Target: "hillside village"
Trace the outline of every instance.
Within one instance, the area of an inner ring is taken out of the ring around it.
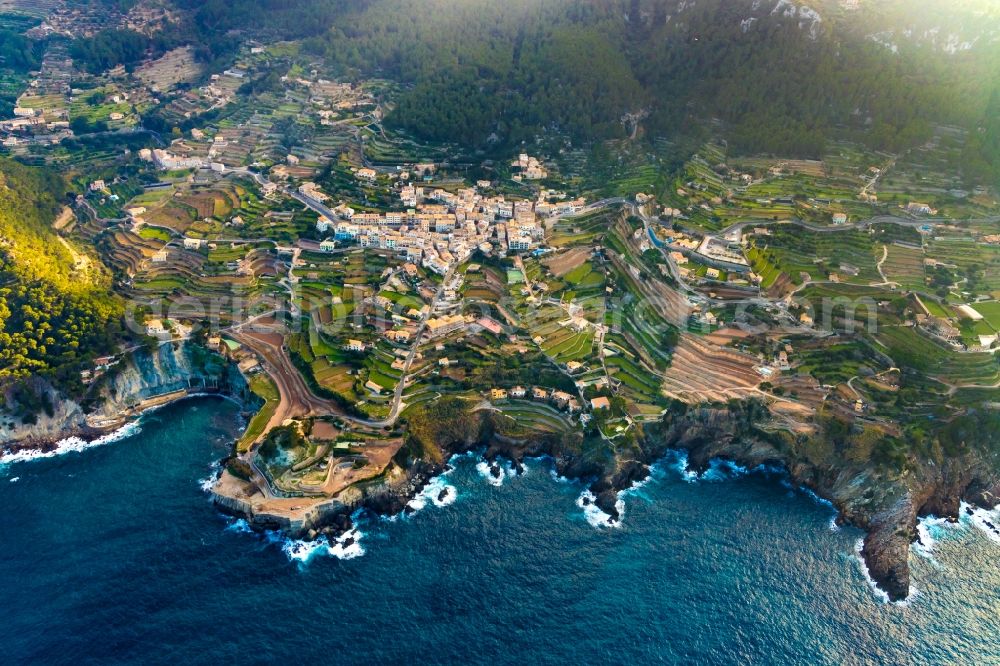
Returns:
[[[986,186],[968,187],[940,165],[957,161],[967,136],[955,127],[937,127],[927,143],[899,155],[869,150],[847,138],[834,140],[820,160],[739,154],[715,136],[677,163],[670,142],[611,141],[586,152],[563,135],[542,137],[490,154],[416,139],[385,120],[401,94],[399,85],[379,79],[343,78],[289,43],[246,40],[229,63],[211,69],[188,47],[173,48],[136,65],[94,73],[76,66],[64,43],[53,41],[37,70],[18,83],[10,117],[0,122],[1,151],[11,157],[67,175],[67,205],[54,226],[61,238],[107,266],[115,291],[132,306],[137,330],[117,354],[98,357],[79,377],[89,395],[102,391],[134,349],[192,345],[230,363],[259,401],[219,480],[219,496],[245,502],[283,524],[301,524],[317,505],[358,502],[365,489],[407,477],[403,467],[435,453],[413,450],[412,424],[427,423],[440,405],[460,404],[468,418],[486,418],[504,441],[559,441],[589,460],[630,460],[649,429],[686,410],[763,405],[768,433],[782,433],[807,453],[824,452],[824,432],[834,421],[847,433],[838,443],[852,459],[877,460],[887,474],[903,474],[909,439],[924,436],[926,405],[934,402],[938,421],[977,411],[1000,389],[1000,234],[997,193]],[[135,14],[100,19],[81,10],[76,24],[61,13],[36,29],[81,33],[138,20]],[[164,400],[188,394],[173,388]]]

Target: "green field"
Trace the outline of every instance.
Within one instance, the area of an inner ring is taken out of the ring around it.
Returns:
[[[996,331],[1000,331],[1000,301],[989,301],[973,304],[972,307],[983,316],[986,322]]]
[[[264,429],[274,413],[279,403],[279,395],[277,387],[268,375],[262,373],[250,378],[249,385],[253,393],[265,401],[263,406],[251,420],[237,445],[237,451],[243,452],[263,433]]]
[[[951,350],[925,336],[913,327],[896,327],[883,327],[875,338],[885,346],[888,353],[900,367],[909,367],[938,378],[950,384],[959,385],[992,386],[1000,380],[1000,358],[991,353],[963,353]]]

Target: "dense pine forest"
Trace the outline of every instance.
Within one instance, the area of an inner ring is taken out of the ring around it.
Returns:
[[[64,184],[58,175],[50,171],[25,166],[4,158],[0,163],[0,324],[0,380],[19,379],[35,376],[45,377],[58,386],[71,391],[80,387],[79,370],[93,358],[112,351],[120,338],[122,306],[110,291],[110,280],[102,264],[57,237],[51,226],[63,204]]]
[[[189,12],[185,24],[148,37],[125,31],[98,34],[73,46],[77,58],[92,68],[135,63],[143,51],[155,53],[177,43],[194,43],[203,61],[223,61],[238,42],[231,30],[272,38],[305,39],[304,48],[345,77],[393,79],[406,87],[389,122],[423,139],[456,141],[470,148],[508,147],[544,132],[559,132],[583,142],[630,135],[638,125],[649,134],[672,138],[712,119],[723,120],[733,150],[818,157],[833,134],[861,140],[873,148],[897,151],[924,141],[935,123],[956,124],[976,131],[967,153],[966,171],[978,178],[994,178],[997,167],[1000,52],[995,35],[981,33],[983,5],[972,0],[944,4],[925,0],[892,0],[851,11],[835,0],[821,0],[807,7],[784,0],[555,0],[367,0],[280,2],[269,0],[180,2]]]
[[[319,55],[361,75],[381,74],[413,85],[396,109],[395,122],[421,136],[440,139],[447,135],[472,143],[521,141],[544,127],[564,131],[578,140],[621,135],[629,130],[624,114],[642,114],[648,131],[669,136],[687,117],[720,118],[729,124],[729,141],[738,150],[816,156],[833,130],[854,133],[876,148],[898,150],[925,139],[933,122],[947,122],[972,127],[984,123],[997,76],[995,45],[950,55],[918,44],[888,47],[872,38],[870,16],[840,12],[836,3],[820,3],[824,13],[814,16],[790,3],[752,1],[683,3],[670,0],[592,1],[528,0],[500,3],[472,0],[458,4],[442,0],[379,0],[365,6],[308,45]]]

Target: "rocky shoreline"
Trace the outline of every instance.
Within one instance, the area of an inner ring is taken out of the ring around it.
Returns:
[[[930,515],[957,520],[961,501],[983,508],[993,508],[1000,500],[1000,475],[982,461],[962,459],[926,475],[897,478],[882,477],[868,469],[846,465],[826,468],[792,456],[779,438],[755,427],[751,408],[727,406],[690,407],[684,414],[669,416],[649,429],[628,461],[615,457],[602,464],[587,460],[556,438],[511,439],[494,432],[483,419],[473,419],[471,429],[435,442],[441,454],[437,462],[418,461],[406,467],[395,481],[357,494],[344,502],[324,501],[327,510],[297,524],[250,508],[213,489],[214,501],[224,511],[247,519],[257,529],[283,529],[293,538],[337,537],[351,528],[350,515],[361,507],[379,515],[392,516],[408,511],[407,504],[437,476],[449,470],[447,460],[454,455],[481,450],[494,475],[498,475],[498,459],[508,460],[518,470],[526,458],[549,457],[560,476],[587,483],[595,505],[613,521],[619,520],[618,494],[650,475],[650,466],[663,459],[672,450],[687,452],[689,469],[699,474],[707,470],[713,460],[725,460],[752,470],[760,466],[785,469],[791,482],[810,490],[837,509],[837,523],[854,525],[866,531],[861,554],[871,577],[893,602],[905,599],[909,593],[909,547],[917,538],[917,519]]]
[[[962,501],[981,508],[992,509],[1000,502],[1000,476],[995,467],[971,453],[959,458],[948,459],[943,465],[929,464],[916,472],[910,471],[895,477],[846,462],[835,466],[825,466],[793,455],[774,438],[756,436],[741,426],[739,417],[734,421],[731,410],[724,408],[695,408],[695,418],[675,421],[653,436],[657,443],[688,451],[690,469],[700,472],[705,470],[713,459],[729,460],[744,467],[773,466],[785,469],[791,481],[831,503],[838,513],[837,523],[854,525],[866,532],[861,552],[870,576],[892,601],[904,600],[910,592],[909,547],[918,538],[917,520],[931,515],[957,522]]]
[[[436,477],[448,470],[450,456],[480,450],[496,475],[498,458],[508,460],[518,470],[526,458],[550,457],[559,476],[587,483],[595,505],[613,521],[619,520],[618,494],[650,475],[650,467],[674,449],[686,452],[690,471],[705,472],[714,459],[726,460],[746,468],[781,467],[793,483],[810,490],[837,509],[837,523],[854,525],[866,532],[860,552],[873,581],[894,601],[905,599],[909,592],[909,548],[918,537],[917,520],[928,515],[958,521],[961,502],[989,510],[1000,504],[1000,475],[994,466],[970,453],[894,477],[864,466],[845,463],[823,465],[798,454],[786,438],[759,428],[753,406],[742,404],[690,406],[648,426],[628,459],[618,455],[597,461],[579,454],[578,442],[555,437],[511,438],[496,431],[485,414],[470,415],[460,426],[434,432],[433,455],[393,463],[396,468],[384,483],[360,489],[350,488],[336,498],[272,499],[269,505],[253,498],[257,488],[221,469],[211,492],[214,503],[221,511],[243,518],[256,530],[279,530],[294,538],[339,537],[353,527],[350,517],[359,507],[387,517],[408,511],[407,504]],[[96,427],[78,419],[68,421],[58,436],[33,436],[0,442],[0,455],[8,456],[31,452],[51,455],[66,438],[92,439],[107,437],[146,411],[190,397],[216,395],[240,401],[239,395],[194,390],[170,392],[170,398],[133,411],[106,426]]]
[[[253,400],[243,379],[235,367],[220,359],[207,369],[202,358],[200,364],[192,361],[192,356],[209,354],[204,349],[188,344],[179,345],[165,344],[150,352],[141,349],[125,358],[116,373],[99,387],[98,409],[86,414],[80,403],[61,396],[45,384],[39,390],[47,391],[53,407],[52,415],[40,414],[35,423],[0,430],[0,460],[6,457],[52,454],[58,450],[61,442],[74,439],[89,443],[114,434],[137,420],[145,413],[188,398],[215,396],[232,400],[246,408]]]

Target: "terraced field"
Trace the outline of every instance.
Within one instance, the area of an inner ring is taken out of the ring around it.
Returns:
[[[618,215],[611,211],[602,211],[595,213],[562,219],[553,226],[547,242],[550,246],[557,248],[579,245],[593,245],[598,237],[604,234],[611,225],[611,220]]]
[[[1000,382],[1000,357],[988,352],[984,353],[961,353],[947,348],[924,335],[912,327],[882,327],[876,338],[885,348],[887,354],[896,361],[897,366],[908,366],[935,377],[953,386],[992,386]]]
[[[675,350],[672,363],[666,371],[662,389],[669,397],[690,402],[722,401],[735,397],[745,397],[747,393],[753,392],[761,379],[754,369],[755,359],[739,352],[710,344],[693,335],[681,334],[680,342]]]
[[[948,235],[933,238],[928,245],[928,255],[946,264],[953,265],[961,273],[969,274],[970,270],[977,274],[976,287],[978,292],[1000,296],[1000,246],[979,243],[969,235]]]
[[[506,274],[502,272],[500,268],[490,265],[481,265],[480,270],[476,272],[465,272],[461,293],[465,298],[480,301],[497,302],[507,293],[508,289]]]
[[[628,400],[639,405],[650,405],[659,403],[662,399],[659,388],[662,381],[662,375],[643,361],[624,337],[611,335],[605,343],[606,354],[605,363],[609,375],[612,379],[621,383],[623,393]]]
[[[782,271],[773,263],[770,260],[767,252],[755,246],[748,248],[746,254],[751,264],[753,271],[761,277],[761,287],[766,290],[772,287],[782,274]]]
[[[852,230],[835,233],[818,233],[799,228],[793,230],[774,227],[770,236],[757,239],[756,246],[773,266],[785,273],[798,285],[802,282],[801,274],[806,273],[814,280],[825,280],[830,273],[837,273],[843,281],[861,284],[867,284],[881,281],[876,266],[876,259],[881,257],[881,245],[876,253],[871,236],[865,232]]]
[[[542,262],[556,278],[562,278],[575,269],[586,262],[592,253],[592,249],[585,247],[574,247],[563,252],[553,253],[547,256]]]
[[[893,243],[885,245],[888,251],[887,259],[882,265],[883,272],[889,280],[899,283],[903,289],[920,291],[926,288],[925,282],[924,255],[923,250],[906,245]]]
[[[986,322],[996,331],[1000,331],[1000,301],[990,301],[977,303],[973,306],[975,310],[982,314]]]
[[[500,419],[500,425],[504,433],[509,436],[519,433],[539,432],[544,433],[562,433],[570,430],[572,425],[561,412],[548,405],[524,400],[511,400],[498,401],[494,404],[507,419]]]

